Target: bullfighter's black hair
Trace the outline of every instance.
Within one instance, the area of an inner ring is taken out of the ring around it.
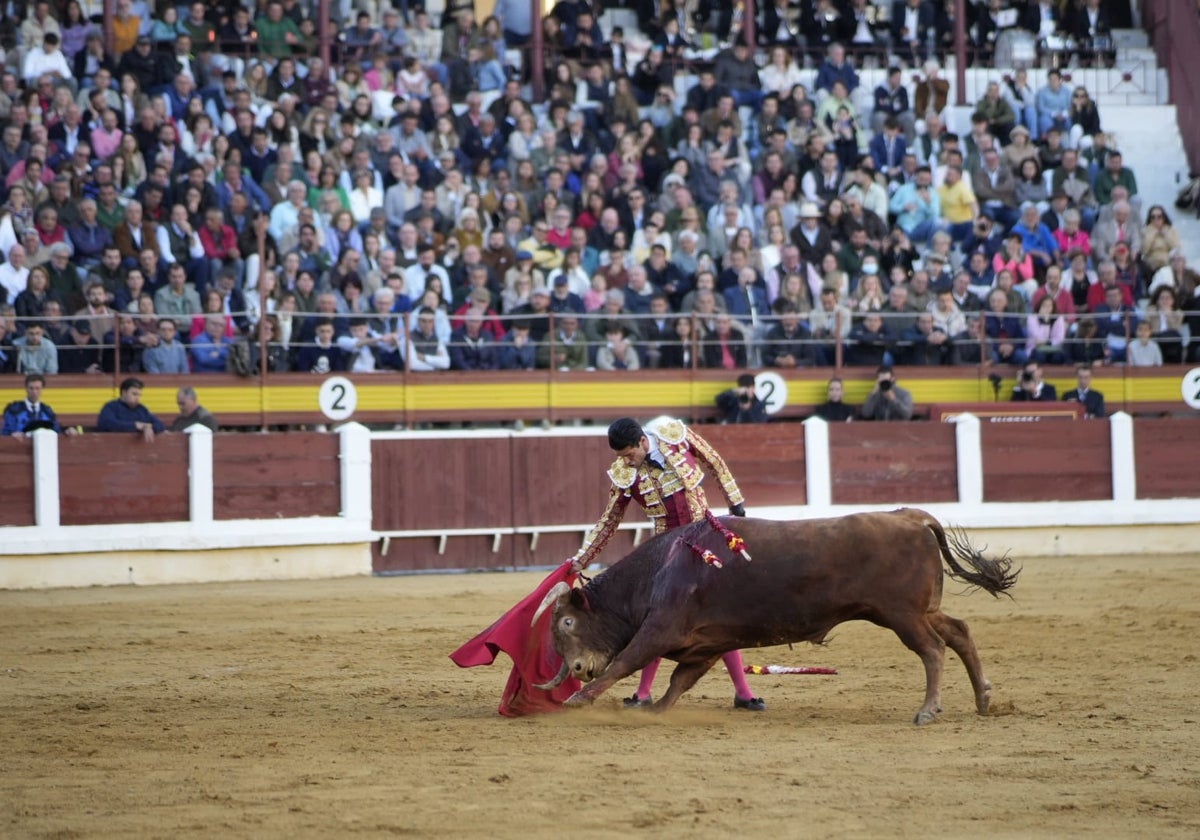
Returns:
[[[641,426],[636,420],[626,417],[613,422],[608,428],[608,441],[611,449],[617,451],[638,445],[644,434]]]

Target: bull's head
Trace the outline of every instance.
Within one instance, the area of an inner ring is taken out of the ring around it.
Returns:
[[[558,673],[550,682],[534,686],[539,689],[548,690],[558,687],[569,675],[588,683],[605,671],[616,652],[600,649],[595,633],[589,632],[592,622],[587,600],[582,590],[572,588],[564,582],[559,582],[547,594],[535,614],[532,622],[535,626],[546,609],[552,609],[553,620],[551,627],[556,652],[564,658]]]

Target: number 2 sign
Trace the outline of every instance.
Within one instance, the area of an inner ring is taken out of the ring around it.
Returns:
[[[1190,407],[1194,409],[1200,409],[1200,368],[1193,368],[1183,377],[1182,384],[1182,396],[1185,403]]]
[[[346,420],[353,415],[357,404],[357,393],[354,385],[349,379],[339,376],[327,378],[321,385],[318,398],[320,408],[325,417],[334,421]]]

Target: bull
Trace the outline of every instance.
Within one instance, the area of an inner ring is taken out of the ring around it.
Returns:
[[[563,661],[557,677],[538,688],[555,688],[571,674],[586,684],[567,700],[567,705],[588,705],[614,684],[662,656],[677,662],[667,692],[654,704],[657,710],[667,710],[729,650],[802,642],[822,643],[831,629],[846,621],[864,620],[892,630],[923,661],[926,677],[925,698],[913,721],[919,725],[932,721],[941,710],[940,689],[945,648],[948,644],[966,666],[979,715],[987,713],[991,690],[966,622],[941,612],[944,560],[949,578],[1000,595],[1014,586],[1018,574],[1007,557],[987,558],[959,531],[947,532],[935,518],[921,510],[903,509],[884,513],[863,513],[838,518],[785,522],[729,517],[722,521],[744,539],[753,555],[752,563],[731,554],[720,535],[705,521],[686,525],[652,539],[579,589],[560,583],[548,593],[539,610],[553,609],[553,644]],[[724,560],[723,569],[700,561],[697,557],[705,547]]]

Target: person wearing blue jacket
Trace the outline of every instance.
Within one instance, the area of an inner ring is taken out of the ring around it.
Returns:
[[[166,426],[141,403],[141,395],[145,384],[139,379],[131,377],[121,381],[119,398],[106,403],[101,410],[97,422],[97,431],[102,432],[132,432],[140,434],[146,441],[153,441],[155,434],[165,432]]]

